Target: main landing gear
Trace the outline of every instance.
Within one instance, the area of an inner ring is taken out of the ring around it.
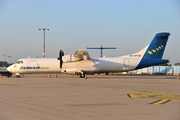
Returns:
[[[84,78],[87,79],[87,76],[85,72],[79,72],[77,73],[76,73],[80,78]]]

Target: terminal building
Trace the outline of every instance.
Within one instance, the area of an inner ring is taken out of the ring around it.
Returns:
[[[180,66],[170,65],[172,66],[153,66],[149,67],[136,70],[128,72],[128,74],[144,74],[159,75],[180,75]],[[126,74],[125,72],[124,74]]]

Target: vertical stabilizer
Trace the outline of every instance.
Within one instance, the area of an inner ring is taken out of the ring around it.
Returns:
[[[138,69],[151,66],[156,65],[167,63],[169,62],[169,60],[163,59],[162,58],[168,39],[170,35],[171,34],[167,32],[163,32],[161,33],[157,33],[153,39],[150,44],[140,51],[139,50],[138,54],[143,53],[142,58],[140,62],[136,68],[137,69]]]
[[[145,53],[144,54],[143,58],[156,59],[161,59],[163,55],[166,45],[166,44],[168,40],[168,36],[169,38],[170,33],[164,32],[162,33],[157,33],[148,47]]]

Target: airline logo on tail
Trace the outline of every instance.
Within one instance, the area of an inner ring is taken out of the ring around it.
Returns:
[[[170,61],[166,59],[162,59],[167,42],[170,35],[171,34],[167,32],[163,32],[161,33],[157,33],[151,42],[146,50],[147,51],[143,53],[145,53],[140,62],[135,69],[138,69],[150,66],[157,65],[165,63],[167,63]]]
[[[165,47],[162,45],[159,46],[155,49],[150,50],[152,51],[148,50],[148,54],[151,55],[159,51]]]
[[[143,57],[143,58],[154,59],[162,59],[163,54],[166,46],[167,40],[168,42],[168,38],[170,34],[171,33],[163,32],[161,33],[157,33],[151,42],[146,51]]]

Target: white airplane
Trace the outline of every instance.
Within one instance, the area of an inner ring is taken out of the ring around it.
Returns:
[[[49,74],[54,73],[58,74],[59,73],[74,74],[79,76],[82,78],[87,77],[85,76],[89,74],[102,73],[106,73],[125,72],[130,71],[142,68],[156,65],[166,63],[170,62],[169,61],[168,59],[162,59],[163,54],[166,46],[167,41],[170,35],[171,34],[167,32],[163,32],[161,33],[157,33],[153,39],[151,43],[137,53],[127,55],[118,57],[114,57],[96,58],[90,57],[87,51],[81,50],[77,50],[74,55],[67,55],[63,56],[63,65],[61,69],[60,68],[60,61],[56,58],[31,58],[19,59],[17,63],[15,63],[7,68],[8,71],[16,74],[16,77],[19,77],[24,74]]]

